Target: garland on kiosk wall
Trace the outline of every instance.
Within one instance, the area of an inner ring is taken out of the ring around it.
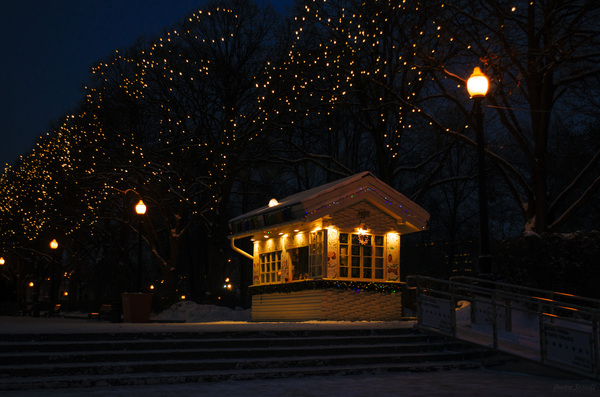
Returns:
[[[288,293],[307,290],[334,289],[353,290],[357,293],[363,291],[367,291],[385,293],[394,293],[401,292],[404,283],[367,282],[361,281],[339,280],[330,280],[317,279],[313,280],[307,280],[299,282],[295,282],[280,284],[257,285],[248,287],[251,295],[256,295],[278,293]]]

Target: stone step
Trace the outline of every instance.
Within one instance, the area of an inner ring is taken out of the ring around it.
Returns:
[[[311,366],[320,367],[334,365],[356,365],[392,363],[411,363],[474,359],[481,357],[481,349],[466,349],[461,351],[434,351],[419,353],[357,353],[352,350],[348,350],[343,354],[332,355],[324,354],[306,356],[252,357],[220,358],[196,358],[182,359],[158,357],[151,359],[135,361],[128,360],[107,362],[65,363],[5,365],[0,366],[0,378],[17,376],[21,377],[34,376],[32,377],[63,375],[117,374],[160,371],[165,372],[178,372],[192,369],[198,371],[216,369],[228,370],[258,368],[283,368],[293,366],[307,367]]]
[[[315,346],[324,346],[354,344],[387,344],[400,342],[405,343],[427,343],[436,338],[431,336],[423,334],[409,333],[411,334],[354,336],[342,336],[334,335],[322,336],[282,337],[274,336],[258,338],[254,337],[222,338],[213,337],[207,338],[171,339],[170,334],[162,339],[147,339],[143,334],[136,340],[116,338],[109,340],[76,340],[66,341],[62,340],[56,341],[52,340],[12,342],[0,342],[0,352],[8,353],[17,352],[62,352],[71,350],[86,351],[129,350],[158,350],[168,348],[184,348],[188,349],[195,348],[236,348],[250,346],[267,348],[274,347],[284,347],[309,344]]]
[[[456,369],[470,369],[482,367],[478,361],[467,361],[461,360],[418,363],[374,364],[359,366],[301,367],[233,370],[186,371],[169,373],[159,372],[107,375],[91,375],[83,377],[78,375],[72,375],[43,378],[24,378],[14,377],[4,380],[0,380],[0,390],[20,390],[94,387],[167,384],[239,380],[291,378],[315,376],[342,375],[354,375],[368,373],[379,373],[387,371],[427,372]]]
[[[90,342],[118,340],[122,341],[143,340],[163,340],[192,339],[196,340],[205,339],[235,339],[258,338],[262,339],[271,338],[331,337],[348,337],[383,336],[387,335],[396,336],[431,337],[413,328],[351,328],[347,329],[309,329],[277,330],[209,331],[187,332],[183,331],[171,332],[115,332],[93,333],[88,332],[82,333],[58,333],[0,334],[0,344],[7,342],[58,342],[62,341],[75,342],[90,341]]]
[[[408,370],[473,367],[489,354],[488,350],[472,347],[459,342],[413,330],[399,329],[395,330],[344,330],[276,332],[151,333],[103,335],[95,341],[87,334],[28,335],[17,341],[0,338],[0,390],[9,390],[50,387],[69,387],[104,384],[111,385],[169,383],[187,381],[233,379],[270,378],[388,370],[404,371]]]
[[[6,362],[12,365],[27,364],[34,362],[38,364],[75,363],[119,361],[138,361],[164,359],[173,359],[182,360],[186,359],[241,358],[275,357],[319,355],[341,355],[348,351],[356,353],[372,354],[390,352],[416,353],[446,349],[458,349],[462,346],[459,342],[438,341],[432,342],[381,344],[368,344],[314,345],[280,346],[254,347],[244,346],[223,348],[219,347],[208,347],[198,348],[192,346],[188,348],[182,347],[174,348],[170,345],[143,350],[138,349],[130,350],[121,345],[119,350],[65,351],[16,353],[0,353],[0,377],[2,373],[2,363]]]

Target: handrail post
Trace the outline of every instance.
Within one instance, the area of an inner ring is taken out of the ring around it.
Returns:
[[[594,377],[598,378],[600,375],[600,350],[599,352],[600,347],[598,344],[600,335],[599,334],[599,312],[595,310],[592,313],[592,347],[593,361],[592,359]]]
[[[542,364],[545,363],[547,354],[546,349],[546,340],[545,336],[544,321],[543,304],[540,300],[538,303],[538,315],[540,350],[540,361]]]
[[[496,296],[495,292],[491,294],[492,311],[492,315],[493,337],[493,346],[494,350],[498,350],[498,340],[497,319],[496,300]]]
[[[506,298],[504,308],[505,306],[505,323],[506,331],[511,332],[512,332],[512,302],[510,298]]]
[[[451,281],[449,281],[450,285],[450,309],[451,329],[453,338],[456,338],[457,333],[456,318],[456,301],[454,287],[454,283]]]
[[[416,296],[417,312],[417,325],[419,328],[422,327],[422,307],[421,300],[420,285],[419,281],[421,277],[417,276],[413,279],[415,279],[415,292]]]

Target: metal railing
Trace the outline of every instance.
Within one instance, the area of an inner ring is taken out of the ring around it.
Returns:
[[[600,300],[470,277],[456,277],[444,280],[421,276],[409,276],[407,280],[407,288],[416,294],[418,327],[485,346],[589,377],[600,379],[600,335],[599,331],[600,309]]]

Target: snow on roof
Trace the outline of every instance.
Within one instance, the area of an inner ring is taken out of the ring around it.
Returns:
[[[345,198],[352,197],[357,194],[364,194],[365,198],[378,204],[381,209],[393,214],[398,218],[412,217],[413,231],[425,229],[429,216],[426,211],[397,191],[375,177],[370,172],[366,171],[288,196],[279,200],[276,206],[264,206],[231,219],[229,223],[234,234],[250,231],[277,224],[284,224],[296,221],[307,220],[315,216],[320,217]]]
[[[368,171],[357,174],[338,180],[310,189],[293,194],[282,199],[278,199],[278,204],[277,209],[291,206],[302,203],[304,201],[316,197],[320,195],[340,188],[352,182],[359,180],[368,175],[373,175]],[[268,212],[275,209],[267,205],[241,215],[230,220],[229,223],[235,223],[235,222]]]

